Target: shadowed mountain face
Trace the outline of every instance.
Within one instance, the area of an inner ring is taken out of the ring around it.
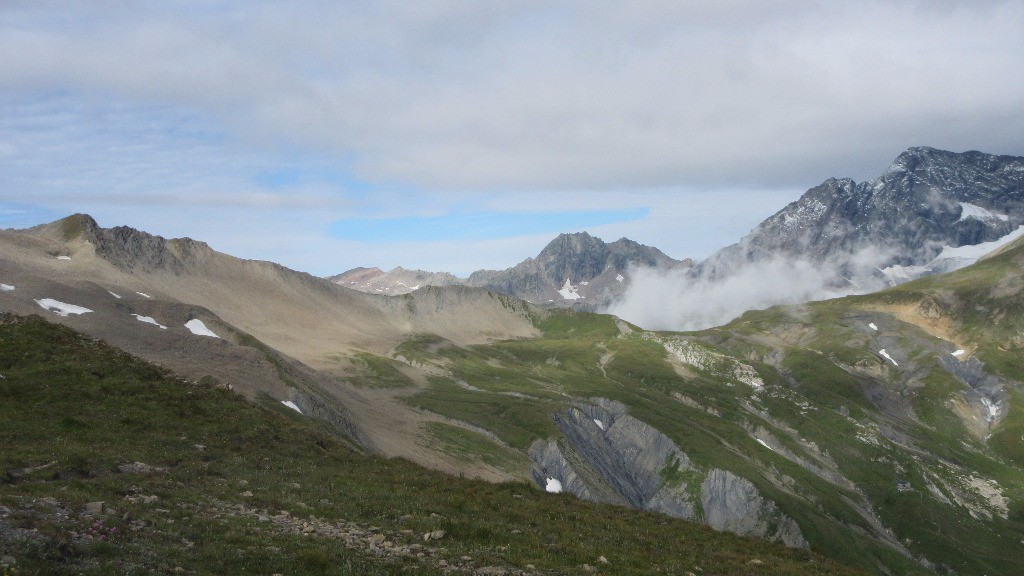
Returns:
[[[944,247],[954,248],[994,241],[1024,226],[1024,158],[971,152],[956,153],[920,147],[907,150],[878,178],[859,183],[847,178],[830,179],[806,192],[803,196],[760,224],[738,243],[723,250],[708,259],[703,267],[725,271],[746,262],[785,257],[838,266],[844,275],[863,278],[893,266],[926,265],[941,254]]]
[[[634,269],[642,268],[665,272],[692,267],[692,260],[674,260],[655,248],[643,245],[625,238],[607,244],[585,232],[560,235],[549,243],[536,258],[528,258],[514,267],[503,270],[477,270],[466,280],[444,272],[436,273],[399,268],[386,272],[373,268],[357,268],[329,278],[332,282],[364,292],[383,294],[405,294],[429,285],[439,286],[462,285],[483,288],[522,299],[540,306],[598,310],[622,295],[628,285]]]

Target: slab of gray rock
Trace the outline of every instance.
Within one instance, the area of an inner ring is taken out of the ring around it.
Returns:
[[[592,398],[589,403],[581,403],[553,417],[564,435],[561,439],[535,442],[529,453],[534,462],[530,475],[539,486],[548,488],[550,479],[558,480],[563,490],[583,499],[623,505],[662,513],[685,520],[702,521],[716,529],[781,542],[792,547],[808,547],[795,521],[783,514],[774,503],[763,498],[750,481],[723,470],[712,470],[705,475],[673,441],[655,428],[627,414],[624,404],[601,398]]]
[[[790,547],[808,548],[808,544],[795,521],[782,513],[774,503],[762,497],[757,489],[749,480],[720,469],[712,469],[705,478],[701,486],[701,503],[704,513],[705,523],[716,530],[730,532],[741,535],[758,537],[771,541],[781,542]]]

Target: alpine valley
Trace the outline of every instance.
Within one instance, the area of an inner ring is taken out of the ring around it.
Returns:
[[[0,545],[19,573],[544,574],[1020,574],[1024,572],[1024,176],[1024,158],[913,148],[871,182],[829,179],[758,226],[749,235],[702,262],[679,260],[626,239],[607,244],[585,233],[560,235],[537,256],[504,271],[478,271],[465,280],[445,273],[361,268],[327,279],[219,253],[196,239],[165,239],[126,227],[104,228],[81,213],[34,229],[0,231]],[[835,272],[824,280],[857,295],[749,311],[727,324],[692,332],[655,332],[599,311],[624,297],[640,268],[721,278],[766,259],[801,259]]]

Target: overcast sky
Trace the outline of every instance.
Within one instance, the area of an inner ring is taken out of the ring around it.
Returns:
[[[282,3],[280,2],[0,1],[0,227],[24,227],[85,211],[105,226],[128,225],[167,237],[190,236],[236,256],[271,260],[322,276],[357,266],[405,266],[467,274],[477,268],[504,268],[535,254],[557,233],[586,230],[609,241],[626,236],[677,257],[706,257],[829,176],[871,179],[911,145],[1024,156],[1024,2],[781,1],[745,0],[622,2],[441,1]]]

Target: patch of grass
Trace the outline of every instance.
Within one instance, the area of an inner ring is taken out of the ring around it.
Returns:
[[[616,337],[619,333],[619,329],[612,316],[562,309],[553,309],[545,318],[536,320],[535,323],[547,339],[596,337],[604,339]]]
[[[988,440],[988,444],[1000,455],[1014,463],[1017,467],[1024,468],[1024,394],[1016,390],[1011,390],[1009,398],[1010,411],[998,428]]]
[[[525,451],[535,439],[550,437],[557,431],[549,414],[559,411],[560,406],[547,401],[516,397],[495,393],[474,391],[463,388],[446,378],[430,378],[430,385],[427,389],[409,397],[405,400],[412,405],[484,428],[494,433],[511,446]]]
[[[399,369],[400,363],[394,360],[368,353],[357,353],[351,358],[359,374],[349,379],[356,385],[367,385],[384,388],[404,388],[411,387],[415,384]]]
[[[460,427],[438,422],[430,422],[425,424],[426,431],[432,443],[440,444],[445,453],[452,455],[467,462],[479,462],[492,467],[516,473],[521,473],[529,468],[530,462],[524,453],[501,446],[483,434]]]
[[[400,355],[410,361],[417,362],[423,362],[436,356],[439,351],[454,347],[454,344],[442,337],[432,334],[419,333],[410,336],[395,348],[396,355]]]

